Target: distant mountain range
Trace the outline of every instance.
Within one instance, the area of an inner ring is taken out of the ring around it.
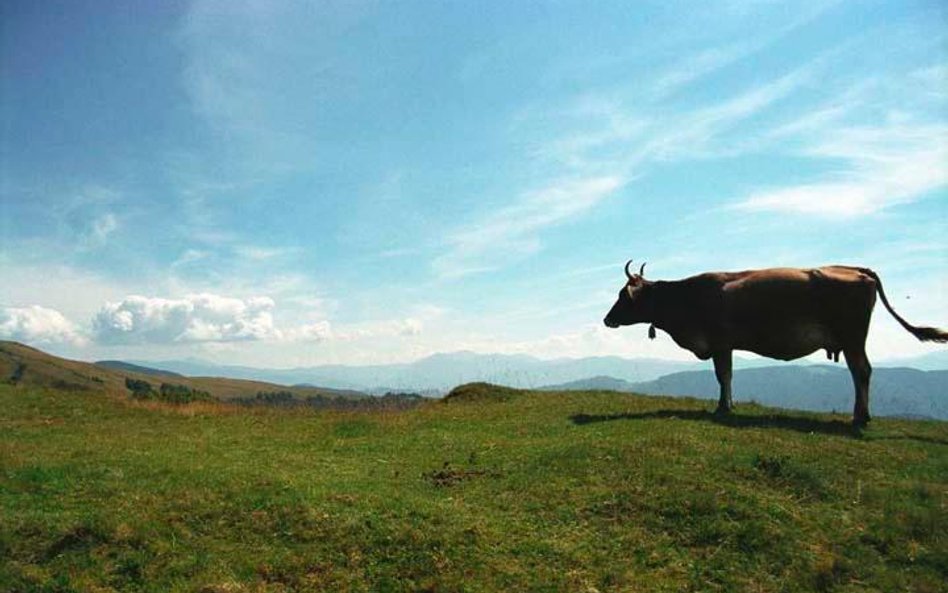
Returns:
[[[0,382],[72,390],[101,390],[126,393],[128,378],[158,385],[165,382],[204,391],[217,398],[243,400],[248,398],[271,397],[361,399],[368,393],[407,392],[441,395],[449,389],[465,383],[484,381],[515,387],[554,390],[606,390],[663,395],[687,395],[715,400],[719,389],[708,363],[610,357],[542,361],[528,356],[484,355],[467,352],[435,355],[409,364],[361,366],[327,366],[293,369],[257,369],[249,367],[222,366],[196,361],[177,361],[134,363],[112,360],[93,364],[59,358],[21,344],[0,340]],[[753,401],[768,406],[848,413],[853,404],[853,387],[846,365],[775,365],[767,359],[736,359],[733,385],[735,401]],[[870,406],[875,415],[948,419],[948,369],[890,368],[878,363],[873,373]],[[924,356],[924,366],[936,366],[940,356]]]
[[[652,359],[626,359],[618,357],[598,357],[575,359],[542,360],[526,355],[481,354],[463,351],[452,353],[436,354],[411,363],[361,366],[327,365],[286,369],[274,369],[221,365],[198,360],[134,361],[135,365],[171,371],[190,376],[219,376],[266,381],[285,384],[306,384],[341,389],[351,389],[375,393],[391,391],[409,391],[440,395],[461,384],[481,381],[521,388],[533,388],[556,382],[562,382],[595,375],[610,375],[629,381],[647,381],[673,372],[703,368],[699,361],[689,362]]]
[[[436,354],[411,363],[361,366],[327,365],[286,369],[273,369],[223,365],[198,360],[132,361],[136,365],[180,373],[189,376],[214,376],[265,381],[287,385],[305,384],[338,389],[348,389],[374,393],[393,391],[409,391],[440,396],[459,384],[481,381],[521,388],[535,388],[578,381],[587,381],[593,377],[604,377],[638,384],[653,381],[670,374],[691,371],[708,371],[711,367],[710,362],[651,359],[628,359],[615,356],[544,360],[525,355],[483,354],[463,352]],[[921,357],[897,361],[899,367],[911,367],[921,370],[948,370],[948,352],[937,352]],[[774,366],[774,361],[768,359],[735,357],[735,369],[748,369]],[[848,376],[845,365],[841,362],[837,368]],[[801,365],[781,365],[775,368],[791,368]],[[875,363],[876,368],[890,365]]]
[[[763,405],[819,411],[849,412],[853,405],[853,385],[848,370],[843,366],[813,365],[782,365],[738,370],[734,373],[732,386],[734,401],[754,401]],[[948,420],[948,370],[923,371],[918,369],[877,367],[873,372],[871,383],[870,408],[875,415],[885,416],[924,417]],[[631,382],[607,376],[599,376],[545,387],[551,390],[610,390],[660,395],[685,395],[714,399],[718,398],[719,388],[712,370],[673,373],[650,381]]]

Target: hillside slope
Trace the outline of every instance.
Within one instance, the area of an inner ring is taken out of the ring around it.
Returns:
[[[288,391],[301,398],[311,396],[344,397],[367,397],[361,392],[327,389],[316,387],[293,387],[264,382],[213,377],[187,377],[174,373],[165,374],[161,371],[129,365],[117,369],[115,364],[100,365],[60,358],[16,342],[0,341],[0,381],[7,384],[79,391],[104,391],[117,394],[127,394],[126,378],[145,381],[156,387],[163,382],[206,392],[218,399],[251,398],[262,392]]]
[[[117,360],[101,360],[94,363],[96,366],[111,369],[120,372],[133,372],[138,374],[142,374],[162,376],[185,376],[180,373],[139,365]]]
[[[77,392],[0,385],[0,591],[70,591],[101,590],[239,592],[264,591],[597,591],[601,592],[714,591],[942,591],[948,566],[948,423],[881,419],[858,439],[850,432],[847,417],[785,412],[739,403],[732,418],[714,417],[705,401],[596,392],[523,392],[481,384],[454,390],[452,397],[400,412],[328,412],[172,407],[147,409]]]

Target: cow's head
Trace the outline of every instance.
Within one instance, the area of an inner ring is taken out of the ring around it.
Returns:
[[[641,265],[638,274],[632,274],[630,267],[632,259],[625,264],[626,283],[619,292],[617,300],[604,319],[604,324],[611,328],[643,322],[650,321],[651,313],[651,302],[647,297],[651,283],[643,278],[645,263]]]

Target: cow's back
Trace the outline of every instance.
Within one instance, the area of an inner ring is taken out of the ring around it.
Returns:
[[[722,288],[723,324],[733,347],[780,359],[798,358],[821,348],[836,350],[843,348],[850,342],[864,341],[875,296],[875,281],[860,269],[843,266],[828,266],[814,269],[776,268],[728,274]]]

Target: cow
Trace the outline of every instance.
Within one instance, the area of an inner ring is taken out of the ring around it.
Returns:
[[[655,338],[655,327],[668,333],[679,346],[690,351],[702,360],[712,359],[720,390],[716,413],[726,414],[731,411],[732,351],[743,350],[779,360],[793,360],[825,348],[828,357],[837,360],[843,352],[855,386],[853,426],[859,430],[869,422],[869,389],[871,366],[865,351],[868,328],[877,293],[892,316],[909,332],[922,341],[947,342],[948,332],[937,328],[912,326],[895,312],[887,299],[879,275],[867,268],[836,265],[809,269],[775,268],[734,272],[709,272],[674,281],[651,281],[644,278],[644,262],[636,275],[630,271],[631,260],[625,264],[626,283],[619,292],[617,300],[604,319],[604,324],[611,328],[642,323],[650,324],[649,337]]]

